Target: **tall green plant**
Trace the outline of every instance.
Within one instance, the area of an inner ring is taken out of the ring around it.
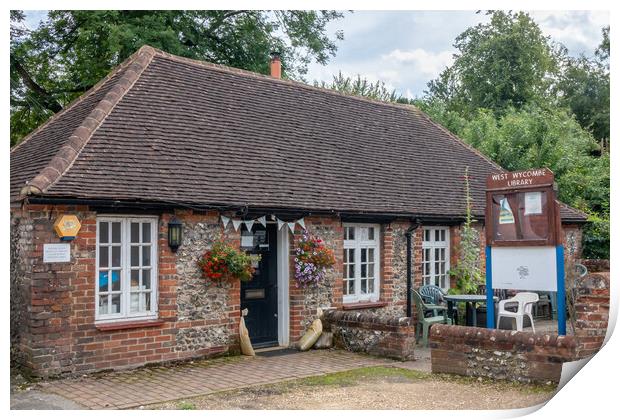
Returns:
[[[461,232],[461,239],[459,249],[459,260],[456,266],[449,271],[449,274],[456,277],[456,288],[451,291],[466,294],[472,294],[477,292],[478,288],[483,282],[483,277],[480,268],[480,256],[479,233],[472,225],[473,219],[471,211],[472,204],[472,200],[470,192],[469,167],[466,167],[464,179],[465,183],[466,207],[466,219]]]

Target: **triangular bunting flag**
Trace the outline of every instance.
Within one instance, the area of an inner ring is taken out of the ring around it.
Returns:
[[[302,218],[298,220],[297,221],[297,225],[298,223],[301,227],[301,228],[305,230],[306,229],[305,224],[305,222],[303,218]]]
[[[288,222],[287,224],[292,234],[293,233],[294,235],[295,226],[295,222]]]
[[[262,226],[266,228],[266,216],[263,216],[254,220],[256,221],[262,225]]]
[[[282,226],[286,223],[285,222],[281,220],[276,217],[276,220],[278,224],[278,230],[281,230]]]
[[[236,219],[232,219],[232,223],[235,231],[237,231],[239,227],[242,222],[242,220]]]
[[[230,218],[222,215],[221,218],[222,222],[224,226],[224,228],[225,230],[230,220]]]
[[[254,220],[247,220],[243,222],[245,225],[248,231],[251,232],[254,222]]]

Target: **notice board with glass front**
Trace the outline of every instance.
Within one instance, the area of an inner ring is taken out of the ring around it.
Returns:
[[[559,209],[556,201],[554,187],[554,174],[549,170],[544,168],[522,171],[501,173],[490,175],[487,179],[487,201],[485,221],[486,228],[487,244],[493,246],[548,246],[558,244],[558,233]]]

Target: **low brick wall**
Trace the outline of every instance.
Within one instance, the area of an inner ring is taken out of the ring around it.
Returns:
[[[607,331],[610,301],[610,272],[601,272],[599,273],[592,273],[577,281],[575,293],[575,336],[579,344],[577,350],[576,358],[585,358],[597,352],[602,345]]]
[[[434,325],[431,329],[430,340],[432,368],[433,373],[448,373],[469,376],[532,383],[559,382],[563,363],[574,359],[578,342],[571,336],[560,337],[542,333],[521,332],[458,326]]]
[[[373,355],[387,357],[402,360],[414,360],[415,338],[413,320],[407,317],[397,317],[381,316],[370,313],[330,310],[325,313],[322,318],[325,331],[331,331],[334,335],[334,342],[336,347],[340,347],[350,351],[367,353]]]

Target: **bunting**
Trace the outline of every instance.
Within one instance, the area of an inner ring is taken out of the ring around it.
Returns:
[[[249,232],[250,231],[255,223],[261,224],[265,228],[267,225],[267,216],[263,216],[253,219],[247,220],[237,219],[221,215],[220,217],[225,230],[230,223],[231,223],[235,231],[238,231],[240,225],[244,224]],[[294,235],[296,226],[299,225],[302,229],[306,229],[304,218],[301,218],[297,220],[288,222],[280,219],[274,215],[272,215],[270,220],[276,220],[278,227],[280,231],[285,224]]]

